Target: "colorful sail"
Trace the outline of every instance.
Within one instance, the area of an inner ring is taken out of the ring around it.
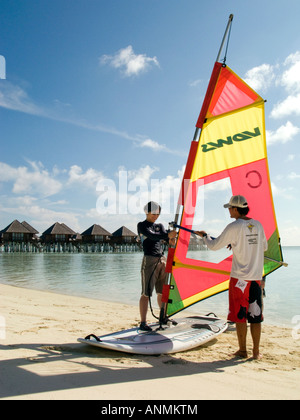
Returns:
[[[233,195],[242,195],[246,197],[250,208],[249,216],[260,221],[263,225],[268,242],[268,250],[265,255],[264,276],[281,266],[282,255],[272,196],[267,159],[264,107],[264,100],[228,67],[216,61],[196,127],[201,130],[200,139],[192,142],[178,204],[182,211],[180,225],[188,229],[192,229],[200,186],[229,178]],[[187,256],[191,233],[180,229],[176,249],[169,249],[168,262],[168,271],[170,275],[170,284],[167,289],[167,314],[171,315],[195,303],[228,289],[232,259],[232,255],[218,264],[205,261],[194,260]]]

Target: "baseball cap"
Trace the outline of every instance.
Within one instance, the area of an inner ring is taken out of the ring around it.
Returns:
[[[240,195],[235,195],[237,196],[232,196],[229,201],[229,203],[225,204],[224,203],[224,208],[238,207],[239,208],[247,208],[248,206],[248,204],[246,198]]]

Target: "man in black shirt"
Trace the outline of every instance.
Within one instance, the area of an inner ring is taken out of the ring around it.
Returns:
[[[163,242],[174,244],[175,243],[176,231],[166,232],[163,225],[155,223],[159,216],[162,208],[155,202],[150,202],[143,208],[147,216],[145,221],[138,223],[138,233],[141,239],[143,246],[144,256],[141,269],[142,285],[142,292],[139,305],[140,309],[141,320],[140,329],[144,331],[151,331],[151,327],[147,325],[146,321],[149,299],[152,295],[155,286],[159,308],[161,307],[162,290],[167,278],[167,275],[165,271],[166,263],[166,259],[163,254]]]

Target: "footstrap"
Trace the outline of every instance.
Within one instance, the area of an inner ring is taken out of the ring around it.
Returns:
[[[91,334],[87,336],[86,335],[85,340],[90,340],[91,337],[95,339],[97,342],[101,342],[100,338],[93,334]]]
[[[194,329],[206,329],[211,331],[215,333],[217,333],[222,330],[221,329],[219,326],[212,324],[193,324],[190,326]]]

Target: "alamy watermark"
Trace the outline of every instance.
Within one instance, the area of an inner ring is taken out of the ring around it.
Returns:
[[[5,340],[6,338],[6,322],[5,317],[0,315],[0,340]]]
[[[300,338],[300,315],[295,315],[292,319],[292,324],[296,324],[294,328],[292,330],[292,336],[294,340],[299,340]]]
[[[6,61],[4,56],[0,55],[0,79],[6,79]]]
[[[162,180],[156,179],[146,179],[138,176],[134,177],[126,171],[119,171],[117,183],[112,179],[103,179],[98,182],[96,189],[98,196],[96,206],[97,212],[101,215],[138,215],[142,213],[146,203],[150,201],[155,201],[161,205],[163,215],[174,215],[177,209],[178,203],[186,202],[186,211],[190,218],[192,224],[196,213],[196,221],[203,220],[204,212],[204,191],[201,187],[204,182],[192,183],[188,180],[184,180],[181,185],[172,178],[166,178]]]

